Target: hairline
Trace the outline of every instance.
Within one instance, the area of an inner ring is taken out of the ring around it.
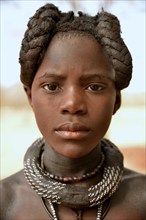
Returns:
[[[55,33],[52,38],[50,42],[54,39],[58,39],[63,40],[81,37],[84,37],[89,39],[97,43],[100,43],[100,40],[98,40],[90,33],[86,31],[72,30],[68,30],[70,31],[60,31]]]

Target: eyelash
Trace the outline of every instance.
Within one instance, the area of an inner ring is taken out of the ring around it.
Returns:
[[[90,84],[85,88],[92,92],[100,92],[105,89],[105,87],[107,86],[96,83],[92,83]]]
[[[61,89],[57,83],[50,83],[43,85],[43,89],[47,90],[45,91],[52,93],[50,92],[54,93],[52,92],[57,92],[57,91],[61,90]],[[55,88],[54,89],[54,87],[55,87]]]
[[[102,85],[98,83],[92,83],[85,87],[85,90],[87,90],[94,93],[99,93],[107,87],[104,85]],[[60,88],[59,84],[55,83],[49,83],[47,84],[46,84],[42,86],[44,90],[45,90],[49,93],[53,93],[58,92],[61,90],[61,86]]]

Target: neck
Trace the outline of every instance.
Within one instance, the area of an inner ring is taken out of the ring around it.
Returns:
[[[74,159],[65,157],[61,155],[57,152],[50,146],[47,144],[45,144],[44,150],[43,163],[45,170],[48,171],[53,174],[60,176],[73,176],[82,175],[88,172],[90,172],[100,163],[101,157],[101,149],[100,144],[95,147],[89,154],[83,157]]]

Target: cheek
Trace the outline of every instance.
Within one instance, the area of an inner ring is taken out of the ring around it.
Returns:
[[[34,96],[33,98],[32,96],[32,106],[35,117],[35,119],[37,123],[38,127],[42,133],[43,128],[44,126],[45,128],[48,123],[50,117],[51,119],[50,115],[51,115],[49,106],[45,101],[44,103],[43,97]]]
[[[111,97],[108,98],[99,100],[96,104],[92,109],[91,112],[92,110],[92,116],[91,116],[93,121],[96,122],[95,125],[97,128],[99,133],[100,130],[102,134],[103,133],[107,133],[105,132],[107,131],[111,121],[113,113],[114,113],[115,101],[115,97],[114,95],[112,99]],[[93,113],[94,111],[94,115]]]

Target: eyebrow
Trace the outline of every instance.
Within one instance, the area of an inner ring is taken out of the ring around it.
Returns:
[[[102,80],[115,81],[114,77],[110,76],[105,76],[104,74],[98,73],[88,73],[80,77],[80,81],[85,81],[99,79],[97,80]],[[49,78],[53,78],[63,80],[67,77],[66,76],[56,72],[55,73],[51,72],[45,72],[43,75],[38,77],[38,79]]]
[[[65,79],[65,76],[60,74],[61,73],[58,73],[54,72],[56,73],[50,72],[52,73],[48,72],[45,72],[42,76],[38,77],[38,79],[47,78],[45,79],[50,78],[54,78],[61,79]]]
[[[86,80],[84,81],[88,80],[86,81],[95,79],[102,80],[107,80],[114,81],[114,77],[110,76],[106,76],[100,73],[90,73],[88,74],[87,74],[83,76],[82,76],[80,80],[82,81]]]

